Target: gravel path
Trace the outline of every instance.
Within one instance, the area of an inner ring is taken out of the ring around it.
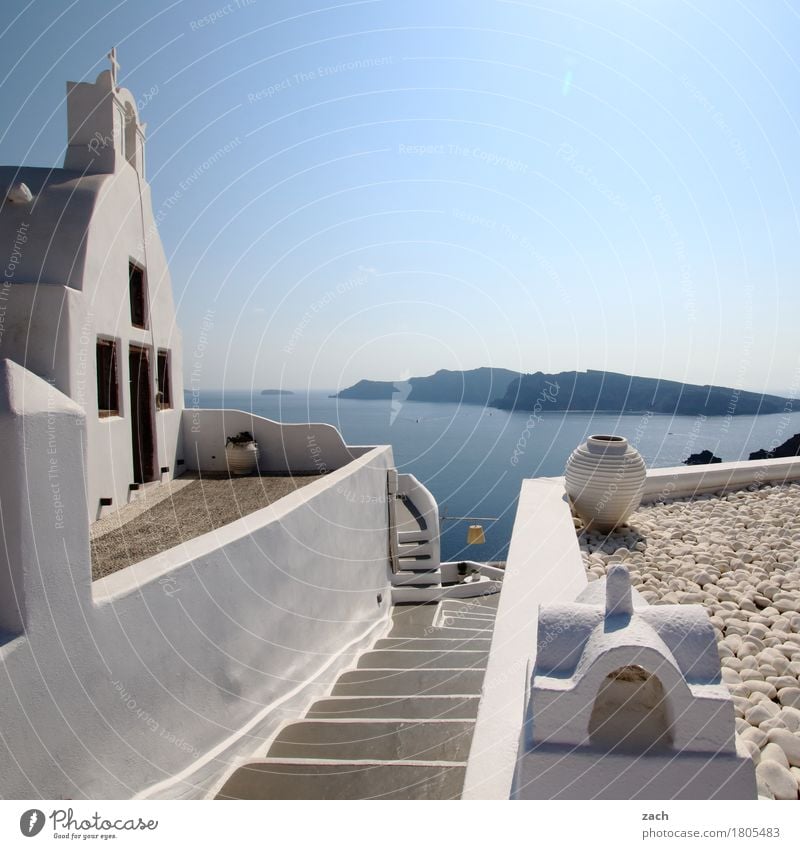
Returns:
[[[709,494],[690,499],[676,499],[641,507],[631,518],[629,527],[609,535],[578,531],[581,550],[590,581],[602,577],[611,563],[622,562],[628,566],[633,584],[651,604],[704,603],[716,631],[723,679],[732,693],[735,708],[738,743],[755,761],[759,796],[772,799],[797,799],[800,792],[800,484],[755,487],[726,494]]]
[[[145,511],[125,514],[122,526],[113,515],[103,520],[109,530],[98,535],[95,531],[91,534],[92,578],[96,580],[231,522],[270,504],[299,488],[318,480],[318,476],[286,477],[247,476],[230,478],[226,475],[204,475],[200,478],[194,475],[179,477],[180,487],[173,487],[169,494]]]

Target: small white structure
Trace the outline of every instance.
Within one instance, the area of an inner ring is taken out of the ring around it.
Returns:
[[[148,482],[165,480],[184,471],[181,447],[183,392],[180,333],[176,324],[169,271],[152,210],[150,190],[145,178],[145,134],[132,93],[117,85],[117,61],[112,50],[111,69],[101,72],[94,83],[67,83],[68,143],[63,169],[6,166],[0,168],[0,241],[9,251],[0,290],[0,354],[48,381],[84,409],[89,451],[85,461],[89,519],[95,520],[103,507],[115,509],[127,503],[131,491]]]
[[[756,798],[753,761],[736,753],[733,703],[721,677],[714,632],[702,605],[649,605],[631,587],[627,567],[616,563],[605,580],[589,584],[572,603],[542,605],[539,611],[537,649],[513,794],[517,799]]]

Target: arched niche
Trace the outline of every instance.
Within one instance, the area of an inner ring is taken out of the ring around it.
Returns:
[[[143,144],[138,117],[135,107],[131,102],[125,102],[124,140],[124,149],[125,157],[128,162],[140,175],[144,176],[143,161]]]
[[[588,729],[591,745],[606,749],[634,752],[660,751],[673,747],[673,738],[667,694],[659,678],[638,665],[628,665],[614,670],[603,679],[595,699],[590,717]]]

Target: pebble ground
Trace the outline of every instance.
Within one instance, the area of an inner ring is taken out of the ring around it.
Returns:
[[[736,716],[737,746],[755,760],[759,797],[770,799],[797,799],[800,792],[800,484],[794,484],[753,486],[743,490],[667,500],[643,506],[631,517],[629,525],[609,535],[584,531],[576,520],[583,559],[590,580],[601,578],[612,563],[626,563],[634,586],[652,604],[704,604],[716,632],[723,679],[732,694]]]

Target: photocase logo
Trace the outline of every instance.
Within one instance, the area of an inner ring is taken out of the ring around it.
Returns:
[[[38,835],[44,826],[45,822],[45,815],[40,809],[30,809],[23,813],[20,819],[20,830],[24,836],[31,837]]]
[[[411,376],[411,372],[407,370],[402,373],[400,381],[398,381],[399,387],[396,386],[392,396],[390,412],[390,425],[393,425],[403,407],[405,402],[409,396],[413,387],[409,380]]]

